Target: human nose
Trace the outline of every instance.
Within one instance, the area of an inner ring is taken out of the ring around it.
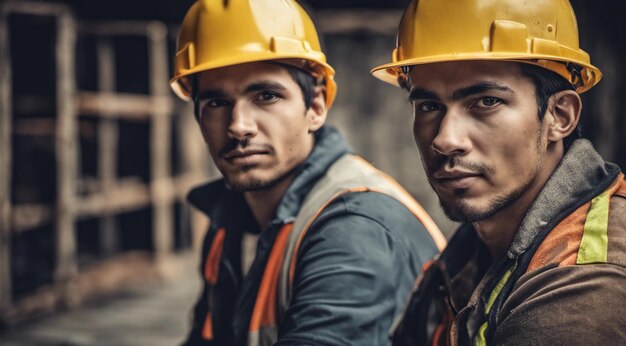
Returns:
[[[467,125],[463,115],[457,110],[453,109],[449,109],[449,111],[443,116],[439,125],[438,131],[436,136],[432,142],[431,146],[434,151],[444,156],[462,155],[467,154],[471,148],[471,143],[468,137],[467,129]]]
[[[231,117],[228,132],[230,137],[238,140],[242,140],[254,137],[257,133],[257,125],[254,116],[248,108],[241,102],[236,102],[233,106],[231,113]]]

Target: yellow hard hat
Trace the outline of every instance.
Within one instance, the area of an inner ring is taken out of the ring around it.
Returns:
[[[325,55],[321,50],[317,33],[311,20],[304,10],[293,0],[197,0],[188,11],[182,23],[177,42],[177,51],[175,59],[174,76],[169,83],[176,94],[184,100],[190,100],[190,87],[188,77],[193,74],[204,71],[244,63],[273,60],[277,60],[307,70],[315,77],[325,82],[326,90],[326,103],[329,108],[336,94],[336,85],[334,81],[334,70],[326,61]]]
[[[575,16],[569,0],[413,0],[401,19],[397,41],[397,45],[392,54],[392,63],[379,66],[371,70],[372,74],[383,81],[396,85],[405,77],[406,66],[441,62],[475,60],[506,60],[534,64],[555,72],[571,82],[579,93],[586,91],[598,83],[602,76],[600,70],[591,64],[589,55],[579,48],[578,30]]]

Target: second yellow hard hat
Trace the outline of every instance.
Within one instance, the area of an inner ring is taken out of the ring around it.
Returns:
[[[569,0],[413,0],[405,12],[400,23],[397,45],[392,54],[392,62],[372,69],[373,75],[386,82],[398,85],[398,78],[404,78],[403,66],[453,61],[476,60],[498,60],[517,61],[534,64],[555,72],[571,82],[578,92],[582,93],[597,84],[602,76],[600,70],[591,64],[589,55],[579,48],[578,30],[575,16]]]

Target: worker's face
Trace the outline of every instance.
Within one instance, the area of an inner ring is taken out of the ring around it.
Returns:
[[[204,138],[214,162],[231,188],[242,191],[254,191],[270,188],[283,179],[292,176],[294,168],[305,160],[314,145],[314,137],[313,132],[322,126],[326,113],[322,92],[317,93],[312,106],[306,110],[301,89],[285,68],[274,64],[258,62],[238,65],[203,72],[198,75],[199,123]]]
[[[414,116],[414,134],[429,181],[439,197],[441,205],[448,216],[455,221],[472,222],[486,219],[522,199],[529,200],[535,199],[536,185],[545,183],[538,176],[545,176],[547,172],[542,172],[542,161],[545,151],[546,137],[538,118],[534,84],[531,79],[523,75],[518,64],[509,62],[486,62],[466,61],[413,66],[409,74],[410,95]]]

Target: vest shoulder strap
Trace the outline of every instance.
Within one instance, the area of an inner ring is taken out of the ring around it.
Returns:
[[[290,301],[293,278],[295,270],[298,248],[309,227],[326,207],[337,198],[347,193],[372,191],[386,194],[396,199],[408,208],[425,227],[441,251],[446,243],[445,238],[434,222],[422,207],[394,180],[375,168],[360,157],[350,154],[346,154],[335,162],[326,173],[316,184],[304,200],[303,205],[295,220],[293,228],[289,236],[278,284],[278,308],[280,316],[284,313]]]
[[[608,243],[608,232],[609,204],[612,196],[626,194],[626,182],[621,172],[611,186],[587,203],[583,205],[560,222],[543,241],[535,253],[526,271],[529,272],[551,263],[556,263],[560,266],[593,263],[602,263],[607,261]]]

